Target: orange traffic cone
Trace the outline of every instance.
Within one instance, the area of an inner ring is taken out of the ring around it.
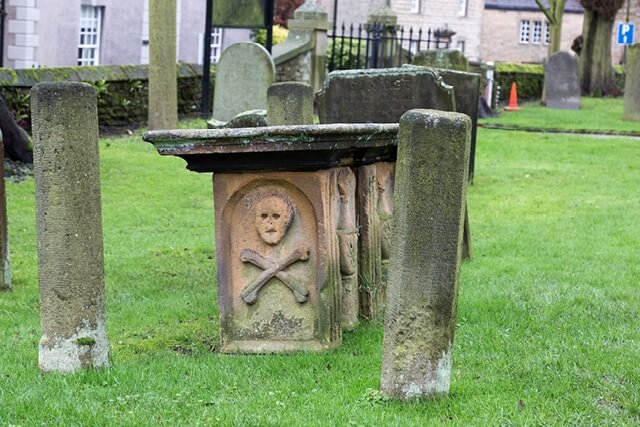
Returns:
[[[505,108],[505,110],[514,111],[519,110],[517,98],[517,86],[515,82],[513,82],[512,85],[510,92],[509,103]]]

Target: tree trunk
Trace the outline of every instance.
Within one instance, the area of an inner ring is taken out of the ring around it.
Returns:
[[[585,10],[583,25],[583,36],[584,42],[580,57],[579,67],[580,71],[581,88],[583,95],[601,96],[608,95],[614,95],[617,91],[613,83],[613,74],[611,62],[611,36],[614,24],[614,19],[605,18],[594,11]]]
[[[0,128],[2,135],[5,157],[26,163],[33,163],[33,154],[30,145],[30,140],[27,134],[16,122],[1,96],[0,98]]]
[[[550,28],[550,40],[548,48],[548,57],[561,50],[561,39],[563,18],[566,0],[558,0],[555,2],[550,2],[550,7],[553,7],[550,11],[553,17],[553,20],[548,20]]]
[[[175,129],[177,125],[177,78],[176,55],[176,0],[151,0],[149,4],[149,46],[150,52],[149,75],[148,110],[148,126],[150,130],[159,129]]]

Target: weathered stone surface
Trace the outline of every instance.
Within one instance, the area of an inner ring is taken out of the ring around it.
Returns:
[[[152,131],[144,134],[142,139],[153,144],[161,155],[174,155],[182,157],[188,162],[187,169],[203,172],[286,170],[294,171],[311,170],[341,166],[355,166],[384,160],[393,161],[396,155],[396,146],[397,124],[331,124],[329,125],[305,125],[275,126],[239,129],[229,129]]]
[[[468,61],[464,54],[458,50],[452,49],[438,49],[434,50],[418,51],[412,60],[412,64],[421,66],[425,66],[444,69],[463,71],[468,71],[469,67]]]
[[[149,5],[149,72],[148,121],[149,129],[173,129],[177,127],[177,79],[176,56],[176,0],[150,0]]]
[[[212,22],[213,26],[237,28],[264,28],[265,24],[265,7],[266,3],[264,1],[248,0],[218,0],[214,3]]]
[[[98,139],[97,104],[95,89],[90,85],[79,83],[43,83],[34,87],[31,94],[33,121],[34,173],[36,186],[36,207],[42,338],[39,345],[39,366],[42,371],[70,372],[83,368],[109,366],[109,345],[106,333],[104,305],[104,272],[100,193]]]
[[[395,163],[385,162],[380,162],[376,164],[376,176],[378,197],[377,206],[377,212],[380,230],[381,262],[382,279],[383,283],[387,284],[389,260],[391,256],[392,234],[391,226],[393,213],[393,201],[395,174]]]
[[[354,329],[358,324],[359,303],[358,274],[358,229],[356,223],[356,178],[351,168],[341,168],[337,179],[339,199],[338,204],[338,226],[337,230],[340,260],[340,271],[342,280],[341,303],[341,322],[343,329]]]
[[[4,151],[1,133],[0,136],[0,290],[7,290],[11,289],[11,271],[9,259],[9,252],[7,226],[7,217],[6,200],[4,176]]]
[[[381,388],[384,395],[405,399],[415,398],[448,392],[450,385],[453,340],[455,331],[457,299],[470,140],[470,120],[463,114],[429,110],[412,110],[403,115],[400,124],[393,221],[394,236],[386,302],[384,342]]]
[[[267,110],[250,110],[238,114],[228,122],[220,121],[212,119],[207,122],[207,129],[241,128],[262,127],[267,126]]]
[[[213,118],[220,121],[228,121],[241,112],[257,109],[267,109],[267,91],[275,79],[275,66],[271,57],[264,47],[255,43],[242,42],[234,44],[225,49],[216,67],[216,73],[213,112]]]
[[[221,316],[222,350],[226,352],[283,352],[301,350],[321,350],[335,347],[341,343],[340,311],[341,267],[337,232],[339,223],[337,203],[339,199],[338,178],[340,168],[313,172],[217,173],[214,178],[214,186],[218,287],[218,298]]]
[[[577,57],[567,52],[556,52],[548,58],[545,64],[545,86],[546,104],[548,108],[569,109],[580,109],[580,97],[581,95],[578,74],[578,61]]]
[[[309,84],[301,82],[284,82],[282,83],[276,83],[270,86],[267,93],[268,97],[267,118],[268,125],[300,125],[313,124],[314,119],[313,106],[313,89]]]
[[[625,71],[624,113],[624,119],[629,120],[640,121],[640,44],[636,44],[627,48]]]
[[[383,280],[382,265],[382,251],[381,247],[382,241],[378,211],[378,195],[377,164],[360,166],[357,170],[357,200],[359,236],[359,271],[358,275],[360,292],[360,314],[365,318],[370,319],[381,313],[383,306],[385,284]]]
[[[440,76],[434,69],[413,67],[398,68],[337,71],[331,72],[318,96],[318,108],[321,123],[397,123],[404,112],[414,108],[433,108],[448,111],[455,111],[455,104],[453,88],[445,84]]]

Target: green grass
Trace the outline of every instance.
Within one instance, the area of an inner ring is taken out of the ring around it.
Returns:
[[[0,425],[97,425],[150,426],[161,425],[404,426],[447,425],[466,426],[525,425],[565,426],[636,425],[640,422],[640,266],[638,259],[640,224],[636,218],[640,208],[640,141],[631,140],[480,130],[475,181],[468,195],[475,258],[462,267],[452,387],[449,397],[406,403],[387,401],[378,394],[382,332],[381,321],[371,322],[346,335],[342,347],[329,353],[276,356],[225,355],[218,352],[218,314],[216,304],[211,175],[187,172],[181,159],[160,157],[136,136],[100,141],[108,326],[113,362],[112,369],[67,375],[38,373],[39,322],[33,180],[7,184],[14,290],[0,295]]]
[[[481,119],[480,123],[484,125],[501,126],[524,128],[547,129],[567,131],[597,132],[601,131],[610,132],[630,132],[640,136],[640,122],[623,120],[623,98],[596,98],[582,97],[581,110],[567,110],[547,108],[538,102],[520,104],[520,111],[503,111],[499,117]]]

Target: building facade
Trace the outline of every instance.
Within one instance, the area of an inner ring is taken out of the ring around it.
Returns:
[[[484,12],[481,37],[482,38],[481,57],[483,61],[521,62],[540,63],[547,57],[549,40],[549,26],[545,16],[536,4],[535,0],[485,0]],[[574,39],[582,34],[583,10],[578,0],[567,0],[563,21],[561,41],[561,50],[570,51]]]
[[[117,64],[148,64],[149,23],[148,18],[149,0],[36,0],[4,0],[5,12],[2,28],[2,67],[25,68],[44,66],[102,65]],[[189,63],[202,63],[205,16],[205,2],[201,0],[177,0],[177,60]],[[212,29],[212,60],[215,62],[225,47],[236,42],[249,40],[251,30],[237,29]]]

